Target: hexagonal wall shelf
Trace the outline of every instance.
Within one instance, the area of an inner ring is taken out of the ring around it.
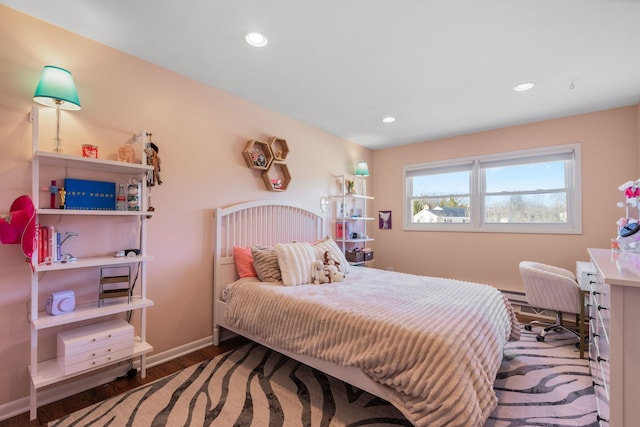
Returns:
[[[274,156],[274,160],[279,161],[284,161],[288,155],[289,151],[288,145],[285,139],[273,136],[269,141],[272,152]]]
[[[243,156],[248,167],[250,168],[262,170],[268,170],[273,161],[274,157],[270,144],[259,140],[249,140],[246,145],[243,151]]]
[[[287,188],[291,180],[291,176],[288,169],[287,165],[283,163],[273,162],[270,169],[263,172],[262,174],[265,185],[268,190],[273,191],[286,191]]]

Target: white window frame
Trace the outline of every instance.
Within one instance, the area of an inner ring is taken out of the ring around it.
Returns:
[[[461,158],[444,161],[407,165],[403,166],[403,229],[409,231],[437,231],[511,233],[570,234],[582,234],[581,171],[581,145],[577,143],[503,153]],[[572,153],[573,158],[568,160],[565,169],[565,175],[567,202],[567,222],[560,224],[547,223],[543,224],[515,223],[484,223],[484,181],[483,164],[513,164],[522,161],[525,165],[527,159],[552,159]],[[408,178],[423,171],[433,171],[439,168],[444,174],[449,169],[454,170],[471,163],[470,192],[470,223],[412,223],[413,210],[411,201],[412,193],[411,183]]]

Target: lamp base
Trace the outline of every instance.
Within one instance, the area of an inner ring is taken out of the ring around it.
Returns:
[[[54,138],[55,142],[55,145],[53,151],[58,153],[62,153],[63,151],[61,146],[60,131],[60,113],[62,102],[61,100],[55,99],[56,109],[56,138]]]

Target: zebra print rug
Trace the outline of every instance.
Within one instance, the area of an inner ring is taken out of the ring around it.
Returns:
[[[48,426],[193,426],[408,426],[412,425],[394,407],[385,401],[256,344],[247,345],[172,375],[51,422]],[[521,341],[507,344],[504,358],[494,386],[500,403],[485,426],[597,426],[594,397],[587,361],[579,359],[574,340],[570,336],[550,334],[544,343],[537,343],[534,332],[523,331]]]

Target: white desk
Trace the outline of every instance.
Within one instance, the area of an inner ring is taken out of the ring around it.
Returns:
[[[634,427],[638,425],[640,394],[640,327],[636,313],[640,310],[640,253],[613,251],[609,249],[590,249],[587,250],[591,258],[592,272],[596,276],[590,276],[592,287],[589,298],[590,334],[590,343],[589,350],[591,371],[594,378],[598,408],[602,426],[623,427]]]

